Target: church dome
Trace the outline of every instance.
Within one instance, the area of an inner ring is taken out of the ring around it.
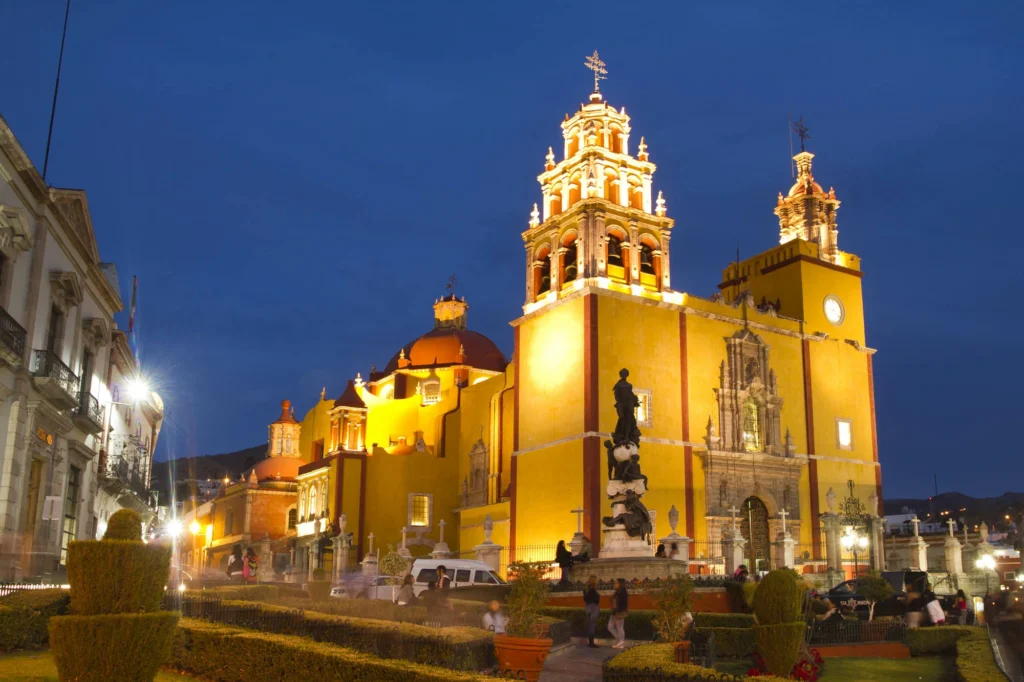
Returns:
[[[408,368],[417,369],[456,365],[465,365],[478,369],[500,372],[504,370],[507,364],[506,358],[493,341],[484,335],[465,328],[468,303],[450,294],[434,303],[435,325],[433,329],[407,344],[390,359],[382,374],[386,376],[398,369],[401,360],[409,360]]]
[[[294,481],[299,473],[299,468],[306,462],[296,457],[269,457],[259,462],[248,472],[243,475],[247,481],[254,472],[258,482],[278,480],[288,482]]]

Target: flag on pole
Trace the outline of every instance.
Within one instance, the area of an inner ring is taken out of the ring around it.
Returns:
[[[139,357],[139,352],[135,327],[135,322],[137,302],[137,284],[138,286],[137,276],[133,276],[133,282],[132,295],[129,314],[128,331],[129,329],[129,343],[135,362],[137,374],[141,369]]]

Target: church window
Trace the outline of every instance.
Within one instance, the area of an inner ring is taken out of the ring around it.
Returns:
[[[317,511],[317,488],[314,486],[310,488],[309,495],[309,518],[315,518]]]
[[[852,423],[851,419],[837,418],[836,421],[837,445],[839,449],[846,450],[853,450]]]
[[[640,269],[642,273],[651,274],[651,275],[655,274],[653,250],[649,244],[645,243],[641,245],[640,258]]]
[[[380,393],[380,397],[386,399],[394,399],[394,386],[391,384],[387,384],[381,389]]]
[[[289,455],[292,451],[292,442],[290,434],[285,434],[283,447],[282,454]]]
[[[413,493],[409,495],[409,525],[416,527],[431,527],[431,496],[426,494]]]
[[[305,489],[301,489],[299,496],[299,517],[305,519],[305,514],[307,494]]]
[[[435,379],[433,380],[425,380],[422,384],[423,405],[437,403],[440,398],[440,381]]]
[[[608,255],[607,264],[615,266],[622,267],[623,263],[622,254],[622,239],[614,235],[609,235],[608,240]]]
[[[287,529],[292,530],[296,528],[297,524],[297,517],[298,519],[297,511],[294,507],[288,510],[287,519]]]
[[[228,509],[225,513],[224,522],[224,531],[223,535],[226,537],[233,534],[233,510]]]
[[[743,430],[742,434],[744,450],[749,451],[761,451],[760,421],[759,408],[756,402],[749,400],[743,405]]]
[[[639,400],[639,404],[636,409],[636,418],[638,426],[648,427],[652,426],[652,405],[651,401],[652,393],[650,389],[638,389],[634,388],[634,392]]]

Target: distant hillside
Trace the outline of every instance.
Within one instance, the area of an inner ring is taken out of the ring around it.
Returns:
[[[266,456],[267,444],[261,444],[234,452],[208,455],[192,458],[153,463],[152,480],[152,488],[159,491],[161,504],[168,500],[172,473],[175,481],[180,482],[191,480],[221,479],[225,476],[236,479],[244,472]],[[188,495],[187,491],[179,490],[179,497],[183,494]]]
[[[983,498],[976,498],[956,492],[940,493],[931,499],[904,499],[896,498],[884,500],[885,514],[899,514],[906,508],[915,510],[923,520],[929,514],[934,514],[936,518],[945,518],[950,516],[958,521],[962,519],[970,525],[979,524],[984,521],[993,529],[1005,527],[1007,514],[1012,522],[1019,522],[1024,509],[1024,493],[1007,492],[997,497]],[[950,512],[945,517],[941,514],[945,511]]]

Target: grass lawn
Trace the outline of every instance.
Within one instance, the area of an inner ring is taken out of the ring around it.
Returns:
[[[57,682],[58,678],[56,668],[50,652],[29,652],[8,655],[0,657],[0,680],[7,682]],[[182,682],[186,681],[195,682],[196,678],[162,671],[156,676],[156,682]]]
[[[819,682],[846,682],[850,681],[865,682],[955,682],[956,678],[952,657],[927,656],[906,659],[862,658],[825,658],[825,667]],[[726,660],[719,662],[715,669],[734,675],[746,673],[750,666],[749,661]]]

